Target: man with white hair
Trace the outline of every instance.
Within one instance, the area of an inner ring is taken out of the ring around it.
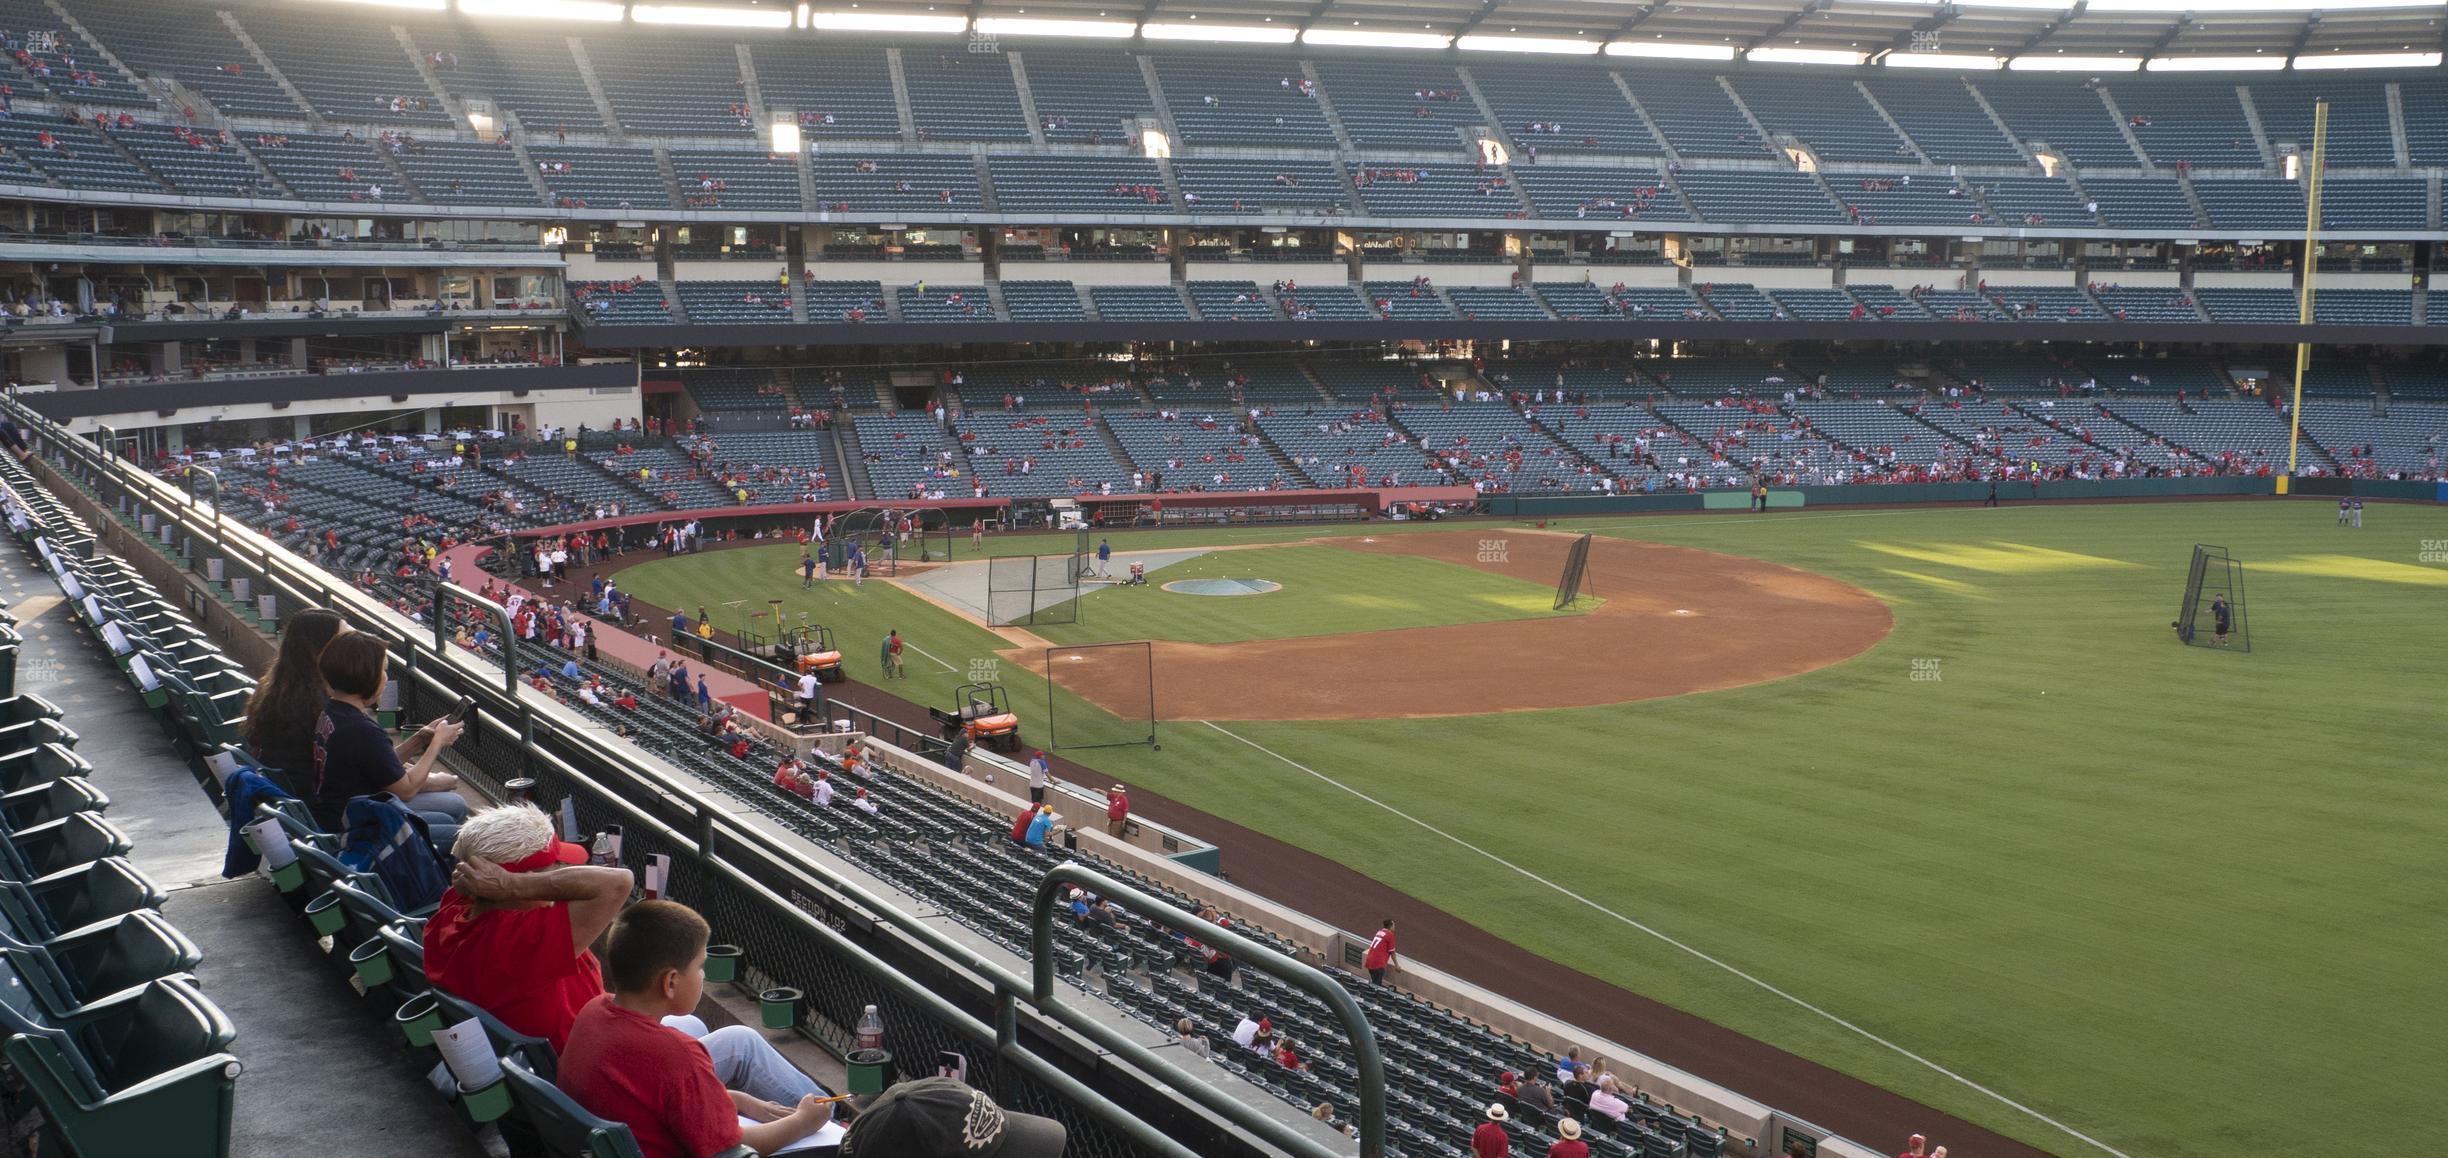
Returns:
[[[461,827],[452,882],[424,930],[425,972],[435,986],[484,1008],[517,1032],[546,1039],[560,1051],[581,1008],[606,992],[600,965],[590,948],[627,905],[636,881],[625,867],[589,865],[586,848],[556,839],[551,819],[531,805],[518,804],[477,811]],[[699,1017],[682,1015],[664,1018],[662,1023],[699,1040],[742,1113],[779,1115],[805,1095],[824,1091],[782,1057],[756,1028],[738,1024],[711,1031]]]

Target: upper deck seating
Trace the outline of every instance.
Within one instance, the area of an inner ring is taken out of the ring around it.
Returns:
[[[1132,139],[1143,121],[1155,119],[1156,106],[1138,66],[1138,59],[1126,53],[1032,46],[1019,55],[1046,141],[1112,145]]]
[[[1470,63],[1474,80],[1502,123],[1502,132],[1514,142],[1517,163],[1530,163],[1533,148],[1539,161],[1579,153],[1660,155],[1664,148],[1624,97],[1607,70],[1583,66],[1563,67],[1475,57]]]
[[[999,54],[971,54],[956,48],[904,48],[901,54],[903,75],[915,128],[922,139],[989,141],[1027,141],[1031,137],[1019,101],[1011,60]]]
[[[736,50],[732,43],[665,31],[654,36],[597,36],[583,42],[596,78],[622,126],[635,134],[698,137],[755,137],[763,131],[758,117],[745,107],[746,94]]]
[[[1961,77],[1941,74],[1928,76],[1890,75],[1864,81],[1872,95],[1932,162],[1943,165],[2022,165],[2028,158],[1975,101]]]
[[[567,198],[591,208],[631,209],[671,208],[671,196],[651,150],[638,148],[562,146],[536,146],[527,150],[538,166],[541,179],[557,203]]]
[[[1314,63],[1325,94],[1353,143],[1361,149],[1382,148],[1432,149],[1450,152],[1468,145],[1471,131],[1490,127],[1453,67],[1441,62],[1322,59]]]
[[[408,24],[409,35],[445,91],[462,98],[490,102],[499,110],[514,114],[532,139],[550,139],[564,130],[600,131],[603,119],[566,45],[547,39],[531,38],[484,20],[436,20]]]
[[[900,137],[900,126],[886,53],[870,47],[767,39],[751,41],[750,50],[761,92],[769,112],[782,111],[796,114],[802,136],[812,140],[888,140]]]
[[[1624,70],[1620,75],[1634,96],[1680,156],[1759,160],[1772,154],[1772,150],[1710,74],[1664,67],[1643,67]]]
[[[1336,143],[1316,97],[1303,90],[1298,65],[1286,63],[1275,67],[1254,64],[1252,58],[1161,54],[1151,57],[1182,144],[1197,146],[1220,146],[1332,148]]]
[[[1911,148],[1866,101],[1849,73],[1829,74],[1813,70],[1752,70],[1729,78],[1741,99],[1772,137],[1791,135],[1823,161],[1908,163],[1916,158]]]
[[[442,100],[433,94],[389,26],[337,12],[321,13],[309,8],[239,13],[242,26],[280,72],[324,118],[345,123],[439,127],[451,125],[453,118]]]
[[[2079,76],[2026,73],[1983,74],[1971,81],[2023,144],[2044,144],[2079,167],[2134,167],[2140,163],[2098,93]]]

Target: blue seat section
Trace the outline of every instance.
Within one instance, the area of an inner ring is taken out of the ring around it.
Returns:
[[[833,322],[857,320],[881,322],[887,320],[880,282],[871,280],[809,280],[802,288],[806,301],[807,316],[811,322]]]
[[[2351,167],[2394,167],[2396,159],[2385,81],[2334,71],[2315,77],[2281,75],[2251,78],[2249,92],[2266,138],[2275,151],[2291,144],[2307,159],[2312,151],[2315,100],[2327,98],[2330,104],[2325,158],[2332,169]],[[2416,90],[2403,91],[2411,139]]]
[[[1005,212],[1171,213],[1176,211],[1155,161],[1142,157],[1112,156],[992,156],[987,160],[998,203]]]
[[[2080,76],[2013,73],[1981,76],[1971,81],[2023,144],[2044,144],[2080,168],[2133,167],[2141,164],[2097,91]]]
[[[1696,282],[1693,291],[1719,315],[1729,321],[1764,321],[1776,319],[1778,307],[1754,286],[1740,283]]]
[[[1453,66],[1443,63],[1334,58],[1315,61],[1315,68],[1326,95],[1352,142],[1361,149],[1384,148],[1455,150],[1468,147],[1473,131],[1491,127]]]
[[[645,148],[572,146],[534,146],[527,151],[539,166],[539,175],[557,203],[566,198],[592,208],[671,208],[671,195],[651,150]]]
[[[984,286],[927,284],[896,286],[895,300],[903,321],[925,323],[969,323],[998,320]]]
[[[153,101],[128,75],[104,57],[91,39],[58,19],[57,14],[39,0],[0,0],[0,30],[7,30],[13,48],[24,52],[32,64],[23,66],[11,58],[0,64],[21,85],[46,89],[54,98],[76,105],[151,108]],[[49,39],[29,34],[50,32]]]
[[[999,285],[1011,320],[1069,322],[1088,320],[1075,285],[1069,281],[1005,279]]]
[[[1253,58],[1158,54],[1151,58],[1175,125],[1184,139],[1176,144],[1212,146],[1331,148],[1336,144],[1317,97],[1299,88],[1302,77],[1296,65],[1288,63],[1256,63]]]
[[[1831,74],[1815,70],[1753,70],[1730,78],[1738,95],[1772,137],[1792,136],[1825,161],[1905,164],[1916,159],[1911,147],[1881,118],[1855,86],[1851,73]]]
[[[902,50],[902,70],[915,127],[921,139],[985,141],[1028,141],[1031,135],[1020,105],[1010,60],[999,54],[972,54],[957,47],[911,48]]]
[[[1281,316],[1269,303],[1256,281],[1191,280],[1185,285],[1202,319],[1213,321],[1266,321],[1281,320]]]
[[[1277,289],[1276,295],[1290,321],[1352,321],[1367,320],[1376,316],[1354,286],[1338,281],[1331,283],[1294,283],[1289,289]]]
[[[1108,321],[1187,321],[1193,320],[1180,292],[1170,285],[1142,286],[1120,285],[1096,285],[1088,288],[1100,319]]]
[[[1191,213],[1256,213],[1273,212],[1308,214],[1349,211],[1351,198],[1342,175],[1333,162],[1319,159],[1287,157],[1250,160],[1218,158],[1176,158],[1173,163],[1174,173]]]
[[[1500,169],[1479,170],[1468,164],[1432,165],[1407,162],[1395,164],[1362,166],[1352,177],[1361,203],[1368,213],[1384,216],[1518,218],[1525,214],[1524,203]]]
[[[2405,78],[2398,81],[2406,135],[2411,162],[2419,166],[2448,164],[2448,78],[2422,76]],[[2333,129],[2336,122],[2333,109]]]
[[[1865,80],[1866,88],[1930,160],[1940,165],[2020,165],[2027,162],[2021,149],[1974,100],[1963,78],[1942,73],[1937,75],[1894,75]]]
[[[2427,183],[2420,179],[2365,179],[2331,178],[2323,189],[2322,228],[2333,230],[2427,230],[2429,209]],[[2305,191],[2299,182],[2270,178],[2202,179],[2193,180],[2193,188],[2215,227],[2234,229],[2302,230],[2306,211]]]
[[[1417,438],[1421,448],[1440,459],[1446,474],[1487,491],[1513,492],[1587,490],[1587,477],[1576,454],[1540,430],[1507,402],[1471,402],[1406,406],[1394,412],[1394,419]],[[1559,408],[1549,411],[1547,422],[1571,424],[1570,410]]]
[[[1988,206],[1996,223],[2011,225],[2041,225],[2070,226],[2096,224],[2096,218],[2086,207],[2086,199],[2063,177],[1980,177],[1972,180],[1978,196]]]
[[[2099,217],[2102,225],[2123,229],[2189,229],[2197,226],[2197,216],[2182,187],[2172,178],[2086,177],[2081,178],[2082,189],[2099,205]]]
[[[2109,85],[2136,138],[2154,161],[2164,166],[2181,162],[2204,168],[2262,165],[2262,158],[2232,79],[2172,80],[2160,78],[2147,85]]]
[[[1154,119],[1157,106],[1140,71],[1137,58],[1126,53],[1034,46],[1019,54],[1046,141],[1113,145],[1133,138],[1142,119]]]
[[[728,151],[696,151],[673,149],[668,155],[686,205],[693,208],[729,208],[793,211],[801,208],[799,176],[795,157],[760,152]]]
[[[2436,477],[2448,455],[2448,405],[2393,400],[2386,417],[2376,416],[2367,403],[2339,402],[2306,403],[2302,417],[2304,431],[2354,474],[2369,476],[2397,473]]]
[[[1845,224],[1849,219],[1845,212],[1829,197],[1812,174],[1782,171],[1705,171],[1686,168],[1673,177],[1704,220],[1728,222],[1754,220],[1801,224]]]
[[[139,76],[172,80],[200,95],[226,115],[302,118],[302,111],[208,5],[163,4],[154,0],[79,0],[76,19]]]
[[[453,124],[446,104],[429,89],[411,58],[386,23],[360,20],[349,14],[303,9],[284,9],[278,13],[242,12],[239,19],[259,48],[324,118],[344,123],[441,128]]]
[[[570,287],[573,312],[584,312],[596,325],[653,324],[669,324],[674,321],[660,285],[650,280],[634,286],[625,286],[619,283],[586,281],[572,283]]]
[[[241,137],[243,145],[296,195],[309,200],[346,200],[387,179],[390,173],[370,146],[360,139],[300,132],[276,134],[262,133]],[[530,189],[525,201],[532,203],[535,197]],[[356,174],[352,177],[342,175],[344,171]]]
[[[1503,133],[1513,141],[1519,154],[1536,147],[1541,159],[1578,153],[1660,155],[1664,147],[1622,95],[1608,71],[1590,68],[1554,68],[1516,61],[1474,58],[1471,63],[1472,77],[1502,123]]]
[[[1514,182],[1537,216],[1547,219],[1629,220],[1674,222],[1691,220],[1689,211],[1655,168],[1585,167],[1543,163],[1513,166]]]
[[[446,92],[461,98],[492,102],[497,109],[515,115],[531,139],[549,140],[563,130],[597,131],[603,128],[602,118],[571,53],[560,43],[531,37],[487,21],[437,19],[406,24],[411,39]]]
[[[1659,130],[1680,156],[1756,160],[1776,154],[1709,73],[1662,68],[1629,68],[1620,75]]]
[[[0,120],[0,147],[70,188],[81,190],[161,193],[165,186],[120,155],[102,136],[84,125],[10,118]]]
[[[1368,299],[1381,315],[1389,319],[1413,320],[1450,318],[1454,316],[1452,309],[1428,280],[1424,277],[1413,281],[1373,280],[1364,282],[1363,289]]]
[[[1947,225],[1972,224],[1983,211],[1981,203],[1943,174],[1866,174],[1826,174],[1826,181],[1839,200],[1857,212],[1859,223],[1871,225]]]
[[[2084,289],[2073,287],[1992,287],[1988,295],[1998,308],[2015,320],[2034,322],[2072,322],[2105,320],[2106,314]]]
[[[537,204],[536,189],[512,148],[500,145],[449,141],[419,141],[390,155],[408,173],[425,199],[437,204],[460,204],[498,206]]]
[[[595,76],[622,126],[636,134],[695,137],[714,136],[755,137],[765,132],[753,110],[743,111],[746,92],[735,47],[730,41],[667,33],[651,37],[590,37],[584,43]]]
[[[769,111],[786,111],[797,116],[803,136],[811,140],[865,139],[886,140],[900,137],[900,126],[886,53],[866,46],[813,44],[789,40],[757,39],[749,45],[761,92]]]
[[[1327,403],[1308,408],[1280,410],[1257,419],[1260,428],[1316,486],[1328,488],[1371,485],[1433,485],[1445,481],[1442,473],[1431,466],[1425,454],[1409,435],[1386,423],[1380,412],[1359,404],[1348,404],[1350,409]]]
[[[1453,286],[1445,288],[1445,293],[1463,318],[1475,320],[1547,320],[1551,318],[1537,297],[1526,288],[1514,288],[1498,286]]]
[[[2157,323],[2194,323],[2202,320],[2189,293],[2177,287],[2102,287],[2094,294],[2117,320]]]
[[[981,200],[976,168],[971,157],[826,150],[809,157],[818,209],[847,207],[852,212],[887,212],[909,210],[950,213],[977,209]]]
[[[717,281],[682,280],[675,283],[682,307],[692,322],[703,324],[786,324],[792,321],[789,289],[772,281],[731,280]]]
[[[183,137],[172,127],[140,124],[112,129],[109,135],[137,158],[146,167],[180,192],[198,195],[254,197],[280,195],[275,181],[235,143],[220,144],[217,133],[190,131]]]

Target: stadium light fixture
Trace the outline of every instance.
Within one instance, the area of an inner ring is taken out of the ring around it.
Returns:
[[[1912,52],[1889,53],[1882,61],[1883,66],[1894,68],[1955,69],[1970,70],[1995,70],[2003,64],[2002,58],[1992,55]]]
[[[1241,25],[1206,25],[1194,23],[1149,23],[1140,26],[1140,34],[1146,39],[1232,43],[1290,44],[1298,35],[1297,28]]]
[[[1755,62],[1772,63],[1859,66],[1866,58],[1866,54],[1858,51],[1844,50],[1797,48],[1758,48],[1747,53],[1747,59]]]
[[[1654,41],[1618,41],[1607,44],[1604,50],[1608,56],[1731,61],[1735,55],[1735,48],[1730,44],[1713,45],[1652,40]]]
[[[960,33],[969,29],[966,17],[853,11],[811,11],[808,16],[807,27],[823,30],[869,32]]]
[[[438,11],[447,8],[447,0],[326,0],[326,2],[346,3],[371,6],[391,7]]]
[[[551,19],[617,22],[623,19],[624,10],[620,4],[591,0],[458,0],[459,9],[464,15],[511,16],[534,19]]]
[[[2277,71],[2286,68],[2286,59],[2281,56],[2178,56],[2151,59],[2146,67],[2151,72],[2222,71]]]
[[[1450,45],[1452,38],[1443,34],[1375,31],[1355,28],[1331,29],[1314,27],[1301,34],[1302,43],[1315,45],[1420,49],[1443,49]]]
[[[1488,35],[1471,35],[1460,37],[1455,43],[1458,48],[1470,51],[1589,55],[1597,54],[1602,48],[1600,42],[1571,39]]]
[[[2039,56],[2018,56],[2009,61],[2008,68],[2014,71],[2127,72],[2140,71],[2144,61],[2135,57],[2059,55]]]
[[[775,9],[731,8],[685,5],[634,5],[631,10],[633,18],[637,23],[750,28],[788,28],[792,22],[792,12]]]
[[[802,138],[800,126],[794,117],[781,116],[773,119],[770,124],[770,151],[777,156],[796,156],[802,149]]]
[[[1085,38],[1129,38],[1137,32],[1135,23],[1120,21],[1073,20],[1014,17],[981,17],[976,22],[976,31],[984,35],[1042,36]]]
[[[2369,68],[2435,67],[2443,63],[2443,54],[2438,52],[2418,53],[2400,53],[2357,54],[2345,53],[2314,56],[2296,56],[2292,66],[2298,70]]]

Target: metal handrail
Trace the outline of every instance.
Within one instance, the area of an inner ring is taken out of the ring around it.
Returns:
[[[475,678],[480,660],[449,645],[442,611],[455,600],[491,610],[504,627],[503,687],[531,759],[557,759],[535,741],[548,738],[567,750],[585,751],[609,773],[688,813],[693,831],[681,844],[694,850],[703,864],[769,894],[722,851],[731,847],[747,849],[824,889],[979,980],[991,991],[997,1014],[992,1036],[1000,1055],[1094,1112],[1112,1128],[1166,1158],[1201,1157],[1018,1042],[1017,1007],[1024,1002],[1049,1022],[1121,1055],[1152,1082],[1204,1108],[1239,1130],[1300,1158],[1348,1158],[1344,1153],[1306,1136],[1051,996],[1050,989],[980,956],[977,951],[734,815],[737,806],[710,798],[668,768],[601,742],[600,734],[567,709],[523,694],[511,656],[507,616],[501,607],[451,583],[436,592],[432,642],[388,606],[296,559],[268,538],[241,523],[229,533],[259,557],[268,582],[277,570],[283,583],[312,593],[327,606],[398,647],[412,676],[439,684],[440,671]],[[1314,993],[1321,983],[1341,999],[1320,994],[1350,1026],[1359,1013],[1347,995],[1316,971],[1227,930],[1214,929],[1213,937],[1245,959],[1282,967],[1263,970]],[[1364,1158],[1381,1157],[1385,1100],[1382,1063],[1363,1017],[1353,1041],[1361,1051],[1363,1119],[1375,1122],[1376,1145],[1363,1149]],[[66,454],[87,458],[109,474],[111,455],[39,414],[14,404],[21,421]],[[948,1004],[926,987],[876,961],[875,976],[931,1010]],[[1097,888],[1156,908],[1163,902],[1075,866],[1063,865],[1053,871],[1096,883]],[[176,496],[167,482],[139,469],[116,481],[133,497],[142,487]],[[1040,947],[1036,972],[1050,979],[1051,957]],[[807,923],[829,941],[841,938],[817,920]],[[965,1032],[980,1023],[964,1014],[951,1024]],[[587,776],[609,797],[620,796],[599,777]],[[170,514],[165,500],[150,504]]]
[[[487,614],[499,627],[504,692],[516,698],[519,670],[515,656],[517,640],[508,611],[502,606],[454,583],[439,582],[436,586],[431,612],[433,631],[433,652],[447,654],[446,639],[454,605],[463,605]]]
[[[1038,1008],[1049,1012],[1059,1007],[1054,998],[1053,908],[1059,889],[1076,884],[1102,897],[1127,899],[1133,914],[1169,931],[1192,935],[1231,953],[1237,963],[1259,970],[1319,999],[1335,1014],[1348,1035],[1359,1072],[1361,1158],[1383,1158],[1387,1110],[1383,1059],[1368,1019],[1347,991],[1323,972],[1229,928],[1186,914],[1165,899],[1071,861],[1054,866],[1039,883],[1030,913],[1033,969],[1031,999]],[[1100,1024],[1088,1035],[1100,1045],[1142,1066],[1167,1064],[1146,1047]],[[1335,1152],[1270,1119],[1262,1138],[1297,1153],[1331,1155]]]
[[[211,529],[209,539],[217,550],[221,550],[222,536],[221,501],[222,487],[218,473],[206,467],[189,464],[185,469],[183,480],[191,508],[202,506],[203,500],[198,495],[198,479],[210,483]]]

